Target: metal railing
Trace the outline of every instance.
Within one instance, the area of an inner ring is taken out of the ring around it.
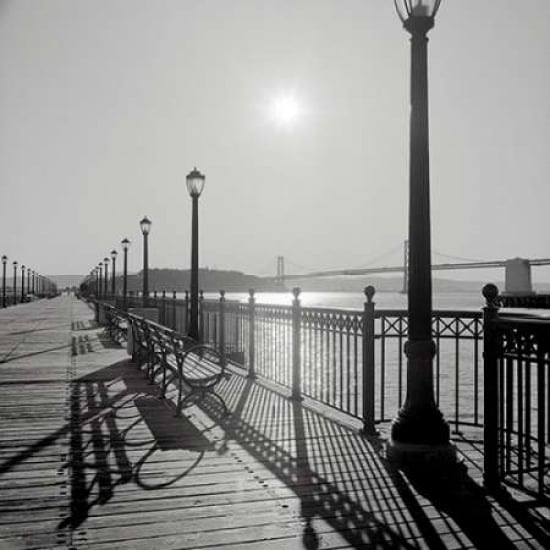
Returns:
[[[487,305],[484,311],[485,332],[484,353],[485,386],[484,391],[485,420],[484,433],[485,448],[484,461],[485,482],[489,487],[497,488],[502,481],[514,484],[523,489],[531,490],[540,497],[548,496],[550,459],[548,446],[550,436],[550,319],[529,316],[504,315],[499,312],[498,288],[488,284],[484,289]]]
[[[354,310],[302,307],[298,290],[291,306],[257,304],[252,290],[247,302],[228,301],[223,291],[218,299],[206,299],[201,295],[200,306],[200,332],[202,341],[217,347],[224,356],[252,377],[260,376],[288,388],[294,397],[310,397],[362,420],[366,431],[373,432],[375,423],[390,420],[403,403],[406,391],[406,358],[403,350],[407,335],[407,310],[375,309],[373,288],[368,288],[363,311]],[[461,425],[483,426],[482,315],[480,311],[433,311],[433,335],[437,349],[434,365],[435,398],[444,414],[457,432]],[[158,308],[158,322],[185,335],[189,308],[188,297],[181,299],[162,293],[154,293],[147,301],[148,306]],[[143,297],[128,296],[128,307],[143,307]]]
[[[407,312],[403,310],[375,310],[372,293],[365,302],[364,311],[320,308],[302,308],[296,296],[292,306],[261,305],[253,303],[225,305],[222,331],[221,310],[217,301],[208,301],[203,304],[204,317],[208,319],[203,334],[206,342],[220,346],[220,335],[224,332],[224,347],[243,356],[240,364],[255,375],[261,375],[291,389],[293,394],[308,396],[363,420],[371,428],[373,422],[390,421],[405,399],[406,360],[403,348],[407,332]],[[483,422],[482,401],[483,374],[481,367],[481,343],[483,335],[481,312],[447,311],[433,311],[433,334],[437,347],[434,377],[436,399],[448,420],[458,429],[461,424],[481,426]],[[229,327],[235,327],[229,335]]]

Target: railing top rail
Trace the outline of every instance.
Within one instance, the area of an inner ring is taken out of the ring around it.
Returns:
[[[359,309],[339,308],[329,308],[321,307],[309,306],[307,307],[302,307],[301,310],[307,313],[323,313],[328,314],[351,315],[362,315],[363,311]],[[286,306],[290,308],[292,306]]]
[[[550,332],[550,318],[525,315],[518,316],[518,315],[500,315],[494,319],[495,324],[500,327],[505,327],[516,326],[525,328],[530,327],[535,327],[543,329],[548,329]]]

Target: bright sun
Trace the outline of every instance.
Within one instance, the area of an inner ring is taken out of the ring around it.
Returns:
[[[300,117],[302,109],[300,104],[296,97],[289,95],[284,95],[276,98],[272,101],[270,110],[274,121],[285,126],[292,126]]]

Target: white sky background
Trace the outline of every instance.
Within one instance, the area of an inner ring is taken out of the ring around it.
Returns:
[[[126,237],[131,238],[130,269],[141,266],[141,236],[137,223],[145,213],[153,222],[150,238],[150,266],[188,268],[190,256],[190,204],[184,177],[196,165],[207,177],[200,203],[200,265],[260,274],[275,274],[277,254],[287,257],[287,271],[294,271],[292,263],[314,269],[358,267],[393,248],[395,252],[380,262],[385,265],[399,263],[408,222],[408,170],[409,40],[389,0],[9,0],[0,2],[0,251],[42,273],[85,274]],[[430,123],[433,249],[468,258],[550,257],[547,221],[550,202],[550,2],[546,0],[443,0],[430,40]],[[304,111],[292,127],[281,128],[269,117],[268,104],[281,94],[294,94]],[[550,280],[550,269],[534,268],[535,279]],[[461,275],[480,280],[485,274],[472,270]],[[439,276],[460,277],[458,272],[444,272]]]

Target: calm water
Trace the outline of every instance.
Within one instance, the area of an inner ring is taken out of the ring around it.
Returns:
[[[340,292],[303,292],[300,296],[302,305],[306,307],[319,307],[353,309],[362,309],[365,298],[362,293]],[[433,295],[433,309],[448,309],[479,310],[483,305],[483,298],[481,293],[473,293],[462,292],[458,293],[441,293]],[[403,294],[394,292],[380,292],[375,295],[374,300],[378,308],[407,309],[407,296]],[[257,303],[291,305],[292,299],[292,293],[272,292],[260,292],[255,295]],[[244,302],[248,300],[248,293],[226,293],[226,299]],[[211,299],[220,298],[218,293],[205,293],[205,297]],[[177,296],[182,298],[184,295]]]

